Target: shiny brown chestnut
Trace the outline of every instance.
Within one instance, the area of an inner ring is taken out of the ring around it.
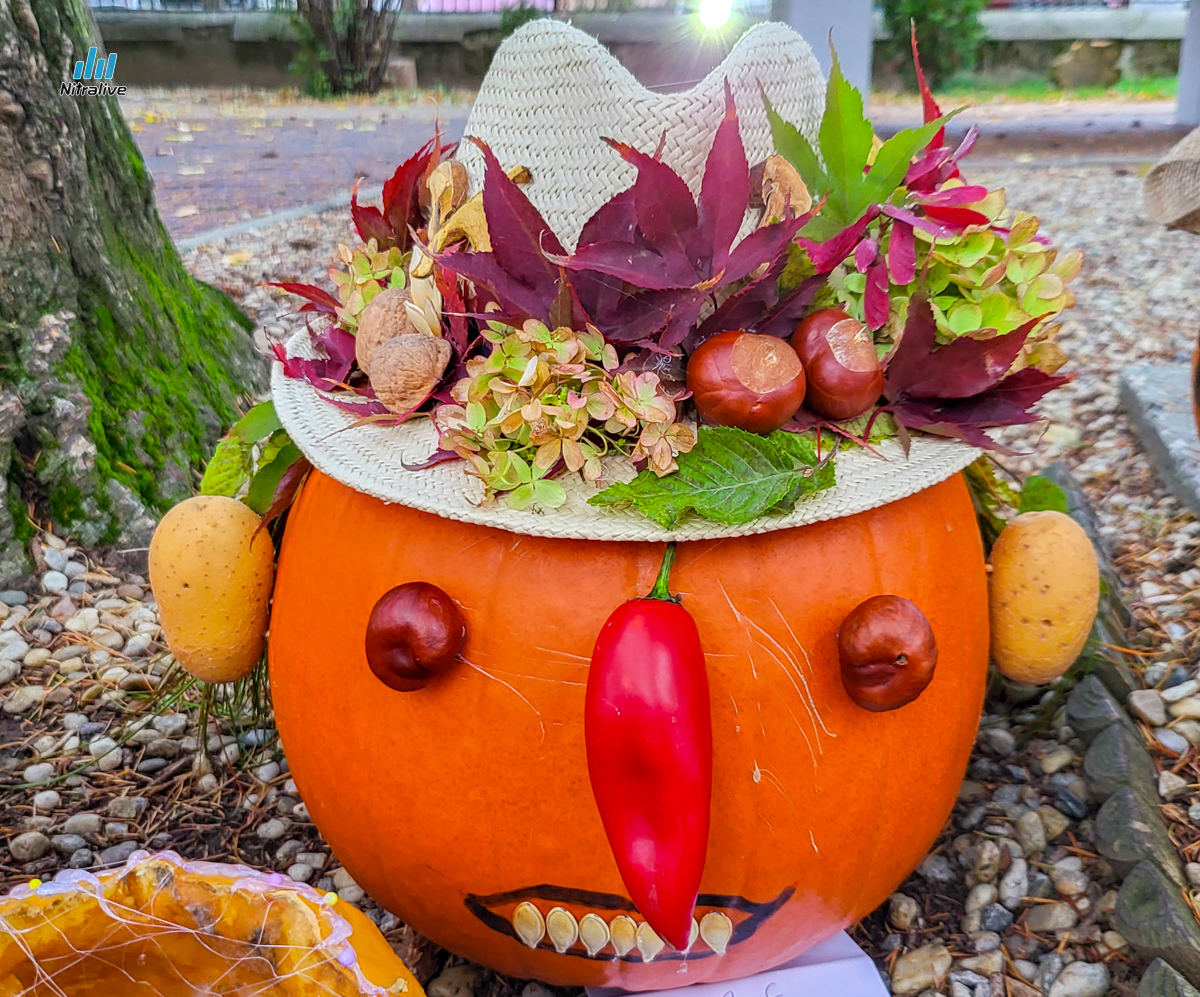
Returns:
[[[879,595],[861,602],[844,620],[836,635],[843,685],[851,699],[860,707],[876,713],[897,709],[917,699],[932,680],[938,657],[936,642],[928,619],[914,603],[896,595]]]
[[[465,627],[459,607],[441,588],[425,582],[410,582],[391,589],[378,600],[373,608],[367,625],[365,645],[368,664],[375,676],[392,689],[405,692],[419,690],[454,663],[465,641]]]
[[[805,400],[807,406],[820,415],[835,422],[853,419],[869,411],[883,393],[884,378],[870,331],[861,323],[840,309],[828,308],[811,313],[797,327],[791,342],[805,370],[808,384]]]
[[[780,428],[795,414],[805,396],[805,373],[797,354],[787,343],[775,337],[732,330],[715,335],[704,342],[690,356],[687,369],[687,385],[700,416],[705,423],[739,428],[747,431],[766,434]]]

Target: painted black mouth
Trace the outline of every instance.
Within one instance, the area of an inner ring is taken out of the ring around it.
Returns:
[[[468,910],[491,929],[526,944],[518,935],[510,920],[495,909],[535,901],[586,911],[611,911],[615,914],[637,915],[636,908],[628,898],[613,894],[543,884],[484,896],[468,894],[464,902]],[[750,937],[765,920],[786,904],[795,892],[795,886],[787,886],[771,901],[757,903],[739,895],[700,894],[697,899],[697,919],[706,911],[715,910],[737,915],[726,949]],[[635,948],[622,957],[607,947],[590,956],[578,943],[560,954],[601,961],[650,962]],[[721,955],[697,940],[686,954],[666,946],[652,961],[689,961]],[[535,948],[551,952],[558,951],[546,937]]]

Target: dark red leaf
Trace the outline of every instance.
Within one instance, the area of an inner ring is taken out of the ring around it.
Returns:
[[[737,113],[730,85],[727,78],[725,84],[725,115],[717,130],[706,162],[698,205],[699,263],[713,274],[725,266],[728,252],[742,225],[749,201],[749,167],[740,135]]]
[[[892,282],[898,285],[907,285],[915,279],[916,273],[915,267],[916,257],[913,227],[905,221],[894,220],[891,226],[887,260]]]
[[[990,225],[990,220],[986,215],[968,208],[958,207],[941,207],[927,204],[924,208],[926,214],[934,220],[943,222],[955,227],[962,228],[972,225]]]
[[[914,195],[914,200],[928,208],[932,206],[937,207],[954,207],[973,204],[983,200],[989,194],[986,187],[975,185],[964,185],[951,188],[946,188],[936,191]]]
[[[306,458],[301,457],[285,469],[277,484],[270,504],[255,531],[255,535],[284,513],[292,505],[301,486],[312,468],[311,464]]]
[[[810,259],[818,273],[828,273],[848,258],[855,250],[868,226],[879,214],[879,206],[873,206],[857,221],[832,238],[824,242],[818,243],[802,238],[796,240],[808,253]]]
[[[889,313],[889,284],[887,266],[883,259],[879,259],[871,267],[868,273],[864,297],[864,315],[866,323],[870,329],[875,330],[880,328],[887,322]]]
[[[911,428],[939,435],[962,439],[983,448],[1005,450],[982,432],[983,428],[1032,423],[1041,417],[1030,410],[1044,395],[1072,380],[1072,375],[1048,374],[1035,368],[1024,368],[1005,378],[990,390],[970,398],[939,401],[927,399],[903,399],[891,407],[899,422]]]
[[[811,216],[805,215],[797,218],[790,218],[761,227],[752,232],[733,249],[723,270],[713,277],[720,276],[719,286],[730,284],[744,278],[764,264],[773,262],[786,253],[797,232],[805,225]]]
[[[936,340],[937,327],[931,306],[924,296],[914,296],[910,304],[905,328],[887,367],[884,393],[891,401],[900,397],[946,399],[972,396],[992,387],[1007,373],[1030,332],[1039,320],[1034,320],[1009,334],[982,340],[964,336],[940,347]]]
[[[633,188],[631,187],[615,195],[592,215],[584,225],[577,243],[577,248],[605,241],[636,242],[637,221],[636,208]]]
[[[955,164],[960,162],[964,157],[970,153],[979,136],[980,132],[977,125],[971,125],[960,144],[950,158],[948,163]]]
[[[864,273],[875,260],[878,253],[878,244],[875,239],[868,238],[861,241],[854,253],[855,267],[860,273]]]
[[[550,257],[551,262],[571,270],[591,270],[651,290],[674,290],[691,288],[706,279],[698,274],[686,256],[676,254],[662,255],[653,249],[633,243],[607,241],[580,247],[573,256],[561,255]]]
[[[477,252],[459,252],[443,254],[431,254],[444,269],[473,281],[488,292],[491,298],[501,305],[501,310],[490,317],[499,320],[512,321],[532,317],[545,321],[557,290],[557,280],[549,286],[531,286],[518,280],[501,267],[493,253]]]
[[[362,182],[361,177],[353,186],[351,204],[351,214],[359,236],[364,243],[374,238],[380,249],[387,249],[396,244],[393,231],[378,209],[372,206],[359,206],[357,199],[357,191]]]
[[[377,400],[371,400],[363,402],[354,402],[340,398],[336,395],[330,394],[324,399],[343,411],[362,417],[390,414],[390,410],[381,402]],[[404,421],[399,416],[399,421]]]
[[[947,238],[953,236],[954,232],[928,219],[917,215],[910,211],[885,203],[881,208],[882,213],[894,219],[903,221],[938,238]]]
[[[689,353],[710,337],[724,331],[737,329],[784,338],[791,336],[810,305],[819,287],[826,283],[823,276],[810,277],[789,294],[781,295],[779,289],[779,277],[786,265],[786,257],[781,257],[767,272],[732,295],[708,318],[688,336],[683,345]]]
[[[356,353],[356,336],[340,326],[331,325],[321,332],[315,335],[314,339],[318,346],[324,349],[332,361],[339,365],[345,365],[348,371],[351,364],[355,363]]]
[[[485,165],[483,200],[492,246],[492,255],[499,270],[507,275],[509,284],[522,284],[532,293],[523,296],[528,300],[537,300],[539,310],[530,309],[529,315],[544,320],[557,292],[558,267],[547,258],[547,254],[562,257],[565,250],[542,216],[515,182],[508,177],[488,145],[477,138],[471,138],[483,154]],[[464,254],[468,257],[480,254]],[[499,296],[499,288],[493,288]]]
[[[666,164],[626,144],[605,138],[608,144],[637,169],[637,177],[632,188],[634,196],[638,227],[645,242],[658,255],[670,259],[675,267],[685,267],[695,274],[697,262],[694,257],[698,217],[697,208],[687,184]],[[694,278],[689,284],[698,282]]]
[[[401,461],[402,466],[409,471],[417,471],[426,469],[437,465],[462,459],[455,451],[438,448],[430,456],[421,461],[411,464]]]
[[[455,351],[457,357],[464,359],[468,348],[469,324],[466,304],[459,290],[457,278],[447,273],[443,267],[437,267],[436,282],[443,301],[442,313],[447,327],[445,335]]]
[[[267,286],[273,286],[278,287],[287,292],[306,298],[312,303],[312,310],[325,314],[335,315],[341,304],[333,295],[321,288],[314,285],[290,282],[267,282]]]
[[[911,30],[911,44],[916,74],[923,105],[925,124],[934,121],[941,116],[941,112],[928,86],[919,58],[915,21]],[[943,128],[935,134],[930,143],[929,148],[938,148],[945,144],[945,129]]]
[[[332,326],[321,333],[313,335],[314,341],[328,352],[329,356],[313,358],[288,357],[283,344],[273,344],[272,349],[275,356],[283,365],[285,376],[305,380],[321,391],[329,392],[341,390],[350,374],[354,361],[354,336],[339,327]]]

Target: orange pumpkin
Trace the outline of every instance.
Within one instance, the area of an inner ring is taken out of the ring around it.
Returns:
[[[923,857],[952,808],[973,740],[984,692],[988,647],[987,591],[981,541],[965,483],[958,476],[908,498],[852,517],[755,536],[680,544],[671,584],[695,619],[706,654],[712,705],[714,764],[712,828],[696,917],[702,927],[685,958],[646,933],[625,892],[590,789],[584,742],[584,692],[595,635],[616,605],[650,590],[663,554],[663,544],[542,539],[459,522],[377,501],[314,472],[291,514],[279,562],[270,643],[274,707],[294,777],[314,820],[348,870],[379,902],[442,946],[506,973],[566,985],[614,985],[640,990],[738,978],[784,962],[872,911]],[[835,633],[850,609],[882,592],[909,598],[928,616],[940,651],[934,679],[915,703],[877,714],[854,705],[841,684]],[[414,579],[433,583],[459,601],[468,631],[461,662],[418,692],[394,692],[373,677],[366,660],[363,634],[374,602],[391,587]]]

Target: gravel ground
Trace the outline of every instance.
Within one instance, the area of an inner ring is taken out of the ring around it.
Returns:
[[[217,723],[202,731],[193,710],[145,722],[135,713],[146,688],[168,680],[151,594],[137,576],[111,577],[56,538],[46,540],[42,593],[4,594],[0,632],[0,746],[0,825],[21,831],[0,854],[0,877],[9,884],[62,867],[116,861],[136,847],[173,847],[184,853],[271,866],[354,899],[362,892],[344,876],[307,817],[277,745],[262,731],[238,737]],[[1200,313],[1200,292],[1192,278],[1200,263],[1200,239],[1163,231],[1143,219],[1140,177],[1128,169],[1014,167],[971,177],[1021,194],[1013,205],[1035,209],[1060,246],[1084,248],[1088,256],[1061,339],[1079,378],[1045,403],[1046,425],[1006,433],[1007,441],[1028,454],[1004,461],[1015,473],[1030,473],[1055,458],[1067,460],[1094,506],[1137,623],[1127,645],[1148,687],[1169,690],[1162,717],[1151,711],[1144,736],[1165,770],[1176,770],[1183,784],[1167,779],[1165,813],[1188,862],[1200,860],[1200,771],[1195,762],[1200,725],[1181,708],[1200,687],[1185,686],[1195,671],[1200,575],[1194,565],[1200,525],[1168,495],[1118,407],[1117,375],[1129,363],[1145,359],[1176,361],[1188,356]],[[936,848],[891,901],[852,930],[898,993],[960,997],[1133,997],[1141,964],[1110,925],[1116,883],[1111,869],[1092,847],[1091,812],[1080,773],[1081,743],[1064,720],[1059,690],[1020,692],[988,703],[961,799]],[[300,325],[292,302],[259,285],[263,280],[321,280],[335,245],[353,235],[341,210],[250,233],[186,253],[188,269],[230,294],[258,322],[261,337],[279,338]],[[364,898],[367,909],[438,997],[463,984],[478,997],[521,993],[522,983],[476,972],[429,945]],[[211,772],[197,750],[203,735],[217,764]],[[531,983],[524,997],[545,992]]]

